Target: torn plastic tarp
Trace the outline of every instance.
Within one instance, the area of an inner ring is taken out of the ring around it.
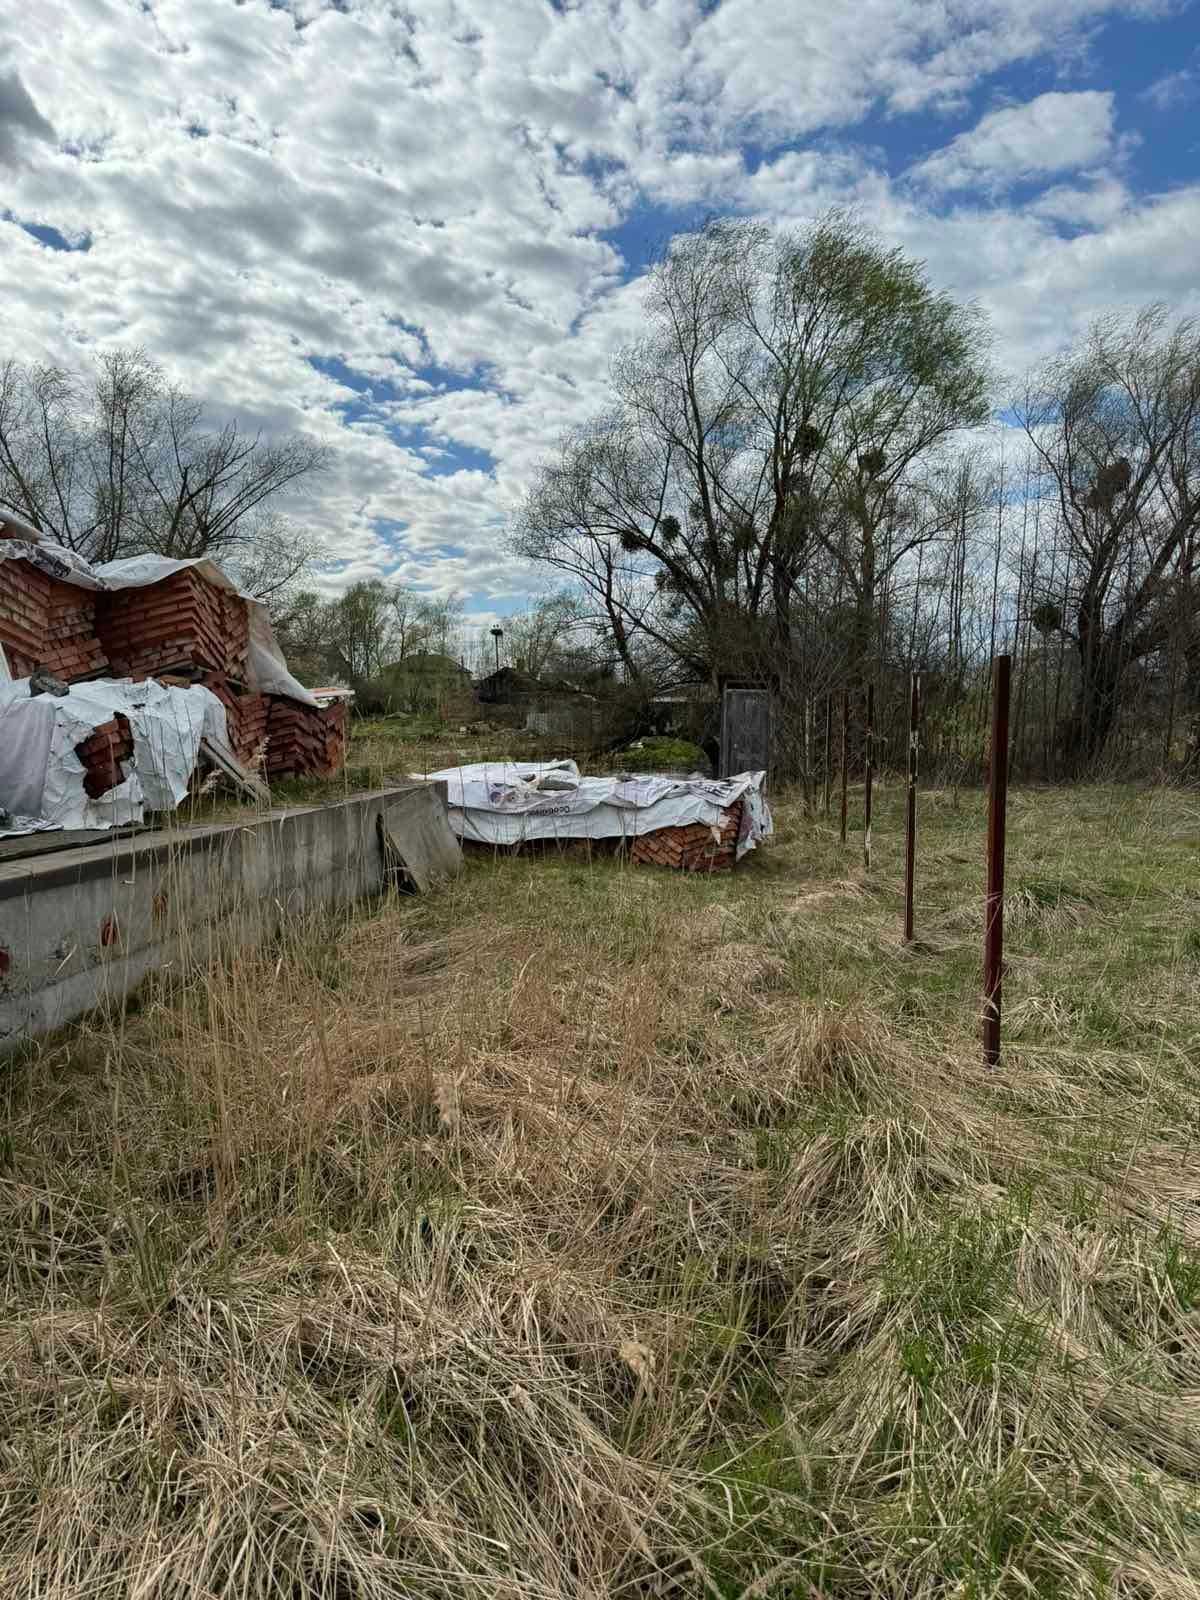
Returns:
[[[14,820],[7,831],[34,831],[23,823],[67,829],[102,829],[142,821],[145,811],[173,811],[183,798],[196,765],[200,741],[206,735],[227,743],[226,715],[220,701],[204,687],[170,688],[157,683],[104,680],[73,685],[65,696],[46,694],[30,697],[28,679],[0,685],[0,746],[5,754],[0,766],[0,805]],[[134,749],[125,780],[97,799],[89,797],[83,787],[85,769],[74,748],[118,712],[128,718]]]
[[[700,823],[719,828],[723,813],[741,799],[744,803],[736,854],[739,859],[773,831],[772,816],[762,791],[765,772],[744,773],[721,781],[644,776],[627,779],[581,776],[574,761],[551,763],[478,763],[427,774],[432,781],[446,782],[451,828],[463,839],[481,843],[510,844],[543,839],[634,837],[664,828]]]

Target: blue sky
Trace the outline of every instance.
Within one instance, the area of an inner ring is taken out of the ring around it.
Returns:
[[[561,431],[602,405],[612,352],[639,333],[642,275],[664,242],[710,213],[730,212],[797,226],[832,205],[851,205],[886,238],[924,258],[936,283],[981,302],[992,318],[1000,364],[1014,376],[1105,313],[1158,300],[1200,312],[1200,14],[1195,5],[1085,0],[864,0],[852,10],[804,0],[412,0],[403,10],[383,0],[41,0],[38,29],[0,22],[0,282],[8,355],[81,366],[106,343],[141,344],[215,407],[272,429],[308,429],[332,445],[334,468],[291,512],[326,544],[325,588],[375,574],[464,599],[479,627],[521,606],[539,579],[506,556],[503,524]]]

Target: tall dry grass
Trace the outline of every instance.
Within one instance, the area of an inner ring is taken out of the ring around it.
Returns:
[[[869,881],[825,826],[785,807],[776,847],[730,881],[683,881],[604,860],[483,858],[441,898],[391,901],[341,926],[292,927],[272,947],[151,988],[133,1016],[97,1021],[7,1069],[0,1221],[7,1242],[0,1336],[0,1594],[18,1596],[382,1600],[386,1596],[634,1597],[1183,1596],[1200,1593],[1200,1176],[1195,1145],[1200,1036],[1200,815],[1186,795],[1098,792],[1014,797],[1008,1051],[1003,1072],[986,1073],[975,1045],[981,813],[977,797],[924,797],[919,948],[898,945],[896,798],[885,792]]]

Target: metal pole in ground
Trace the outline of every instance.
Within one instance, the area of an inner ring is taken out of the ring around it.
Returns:
[[[823,811],[827,819],[830,813],[831,791],[832,720],[833,712],[833,697],[830,691],[826,697],[824,741],[824,774]]]
[[[1007,797],[1009,762],[1009,717],[1011,674],[1011,655],[996,655],[992,664],[992,727],[991,731],[987,852],[987,886],[985,906],[983,1048],[985,1063],[996,1066],[1000,1059],[1003,955],[1003,916]]]
[[[842,698],[841,719],[840,795],[840,841],[844,848],[847,842],[848,800],[848,740],[849,718],[849,691],[844,689]]]
[[[874,684],[868,684],[866,694],[865,758],[864,789],[864,834],[863,849],[864,865],[869,871],[871,864],[872,829],[874,710]]]
[[[920,700],[920,677],[914,671],[911,675],[910,698],[908,767],[907,777],[904,935],[904,942],[911,943],[914,937],[914,907],[916,828],[916,805],[918,769]]]

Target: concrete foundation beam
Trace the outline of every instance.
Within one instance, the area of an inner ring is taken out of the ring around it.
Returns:
[[[0,1051],[77,1018],[99,1004],[122,998],[150,973],[172,963],[187,964],[263,940],[289,918],[349,905],[398,882],[427,891],[461,870],[461,849],[447,822],[444,785],[415,783],[312,808],[282,810],[229,824],[172,827],[0,863]]]

